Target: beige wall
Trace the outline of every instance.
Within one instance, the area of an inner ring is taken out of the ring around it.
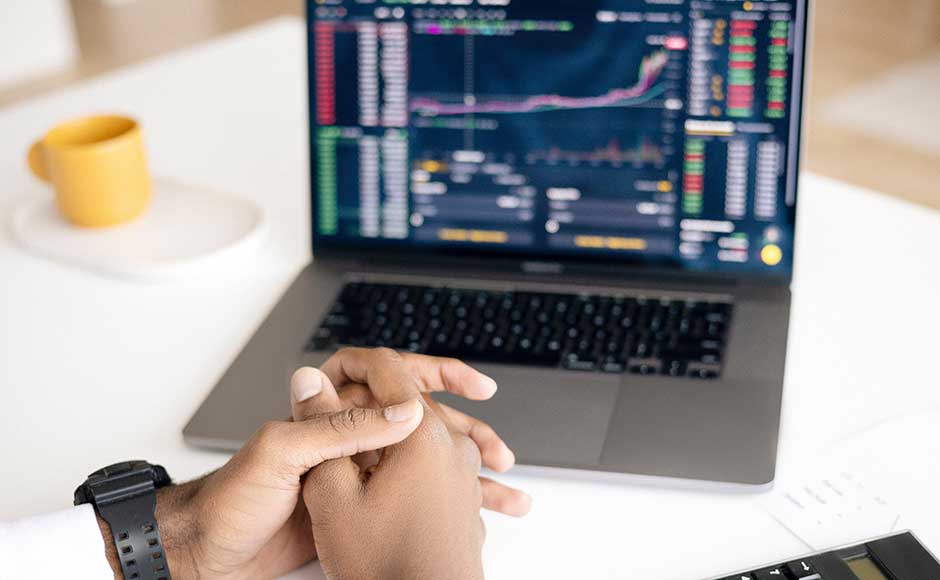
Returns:
[[[862,185],[940,209],[940,158],[922,151],[879,139],[866,133],[827,123],[821,114],[829,101],[906,63],[928,57],[940,58],[940,0],[817,0],[811,88],[808,109],[807,167],[813,171]],[[940,119],[924,119],[924,123],[934,123],[940,132]]]

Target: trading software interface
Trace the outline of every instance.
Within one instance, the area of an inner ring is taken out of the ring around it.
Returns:
[[[311,0],[311,87],[316,229],[318,240],[443,248],[500,249],[539,255],[587,255],[676,264],[691,270],[789,272],[792,262],[805,6],[802,0]]]

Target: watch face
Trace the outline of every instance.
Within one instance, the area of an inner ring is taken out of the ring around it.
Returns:
[[[132,461],[119,462],[101,469],[95,474],[100,474],[107,478],[119,475],[123,475],[130,472],[143,470],[149,468],[150,464],[145,461],[139,460],[130,460]]]

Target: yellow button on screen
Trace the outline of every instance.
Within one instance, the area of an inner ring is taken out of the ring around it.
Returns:
[[[761,258],[764,263],[769,266],[776,266],[783,260],[783,252],[779,246],[771,244],[764,247],[761,252]]]

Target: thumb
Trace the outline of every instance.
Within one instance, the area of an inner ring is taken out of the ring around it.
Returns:
[[[317,415],[305,421],[288,423],[295,430],[293,448],[298,467],[308,471],[326,461],[353,456],[362,452],[380,449],[399,443],[409,436],[421,423],[423,416],[423,407],[418,400],[414,400],[380,409],[353,408]]]
[[[250,464],[269,473],[289,474],[293,478],[299,478],[322,463],[331,460],[352,456],[364,451],[380,449],[400,442],[409,436],[420,424],[423,416],[423,408],[418,401],[409,401],[402,404],[380,409],[350,409],[316,415],[307,420],[296,422],[271,422],[261,428],[249,445]]]

